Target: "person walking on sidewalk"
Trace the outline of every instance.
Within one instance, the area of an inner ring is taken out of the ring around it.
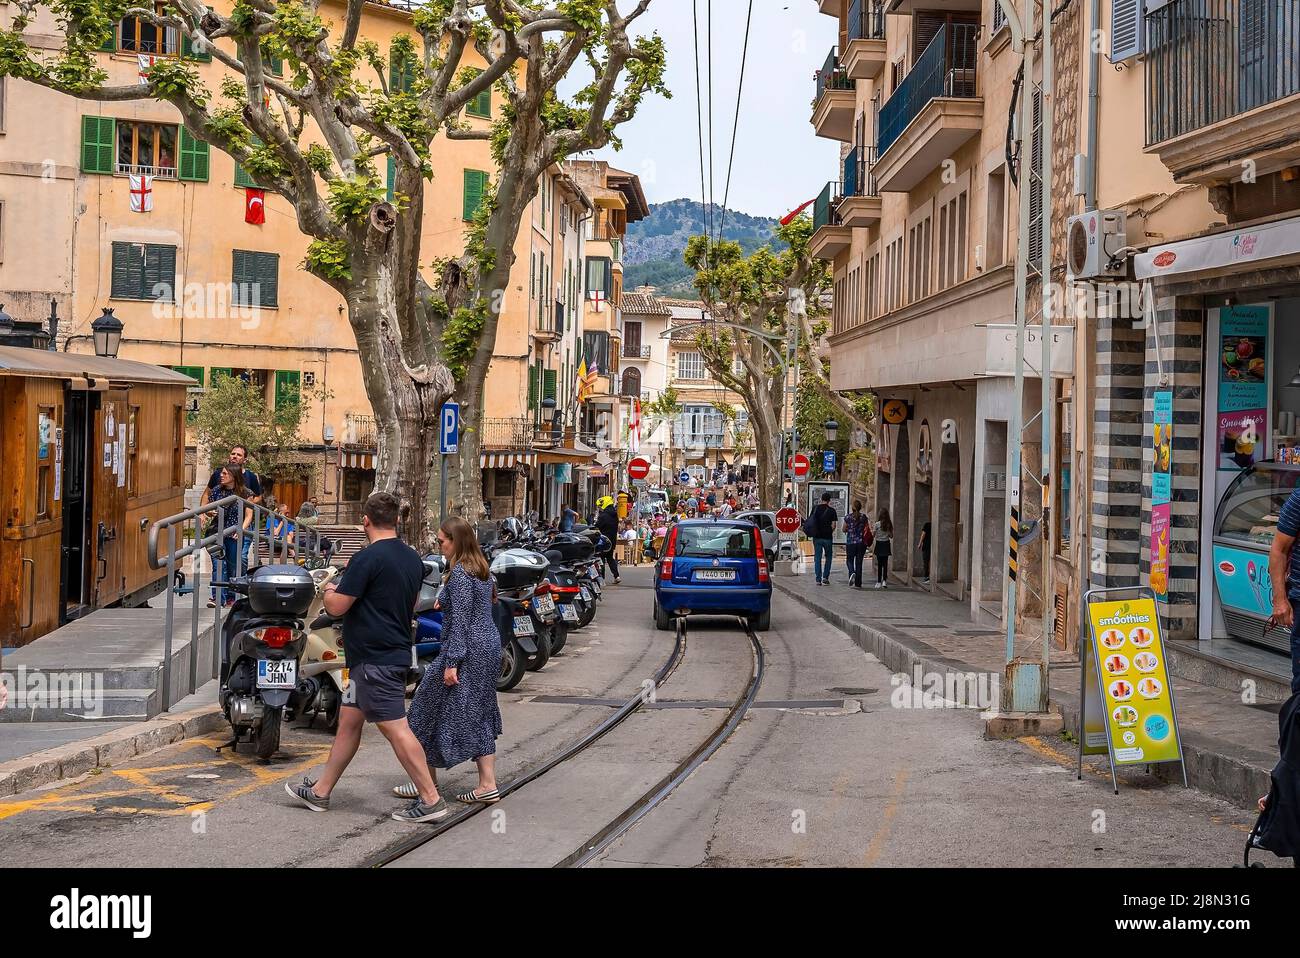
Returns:
[[[892,550],[892,537],[893,531],[892,522],[887,508],[880,508],[874,530],[873,554],[876,562],[877,580],[875,589],[887,589],[888,565]]]
[[[844,518],[844,529],[846,537],[846,562],[848,566],[849,584],[857,588],[862,588],[862,570],[865,554],[873,541],[873,534],[868,517],[862,511],[862,503],[856,500],[853,504],[853,511]]]
[[[829,585],[831,568],[833,559],[833,539],[838,519],[835,509],[830,505],[832,498],[831,492],[824,492],[820,503],[814,510],[810,518],[814,548],[814,569],[818,584]],[[823,554],[826,559],[823,566]]]
[[[930,577],[932,529],[931,522],[927,520],[922,527],[918,542],[918,547],[921,551],[923,576],[921,580],[922,584],[928,587],[930,583]]]
[[[613,498],[606,496],[597,501],[600,511],[596,519],[595,525],[600,534],[606,538],[610,544],[604,556],[607,573],[612,571],[615,586],[621,583],[616,555],[619,537],[619,520],[617,507]]]
[[[473,527],[462,517],[451,517],[443,523],[438,533],[439,549],[449,564],[443,605],[443,646],[438,658],[428,667],[412,701],[409,717],[411,729],[423,747],[430,769],[448,769],[473,758],[479,771],[477,788],[455,796],[461,802],[491,804],[500,800],[495,773],[495,741],[503,731],[495,684],[501,668],[501,639],[493,614],[495,587],[489,575],[489,565],[478,544]],[[416,798],[416,784],[410,782],[394,790],[399,797]]]
[[[382,492],[371,495],[364,506],[363,527],[369,544],[351,558],[340,580],[325,587],[324,608],[333,617],[343,616],[343,639],[350,676],[337,732],[324,769],[318,781],[305,780],[300,784],[285,783],[286,791],[315,812],[328,811],[331,793],[356,753],[365,721],[376,723],[416,787],[416,799],[409,807],[391,814],[395,820],[412,823],[439,820],[451,812],[445,800],[440,797],[425,760],[424,750],[407,723],[405,692],[412,654],[412,618],[424,575],[424,567],[418,553],[399,539],[396,531],[400,505],[393,494]]]
[[[1300,535],[1300,488],[1291,493],[1281,509],[1270,551],[1269,570],[1274,604],[1268,627],[1280,627],[1289,629],[1293,675],[1291,685],[1292,694],[1300,692],[1300,622],[1294,612],[1300,605],[1300,549],[1295,548],[1297,539]]]

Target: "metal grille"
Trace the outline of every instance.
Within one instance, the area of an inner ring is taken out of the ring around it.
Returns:
[[[1300,92],[1300,0],[1179,0],[1146,16],[1147,145],[1159,143],[1220,122]]]
[[[876,158],[875,148],[858,144],[844,158],[843,196],[854,196],[873,197],[879,195],[873,169]]]
[[[883,1],[879,0],[853,0],[849,8],[848,25],[848,40],[884,39],[886,21]]]

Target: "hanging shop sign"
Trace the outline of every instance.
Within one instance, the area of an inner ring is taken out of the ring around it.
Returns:
[[[885,401],[881,408],[882,422],[892,425],[900,425],[912,419],[912,406],[904,399],[891,399]]]
[[[1152,505],[1149,584],[1159,600],[1165,601],[1168,593],[1169,565],[1169,550],[1171,531],[1171,480],[1173,401],[1173,390],[1157,390],[1154,395],[1153,420],[1153,468],[1151,484]]]

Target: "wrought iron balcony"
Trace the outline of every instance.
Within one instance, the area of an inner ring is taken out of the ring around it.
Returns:
[[[885,39],[886,19],[883,0],[853,0],[849,8],[847,27],[849,41],[862,40]]]
[[[376,421],[374,417],[349,413],[345,415],[344,432],[341,442],[344,445],[375,449],[377,442]]]
[[[842,196],[840,181],[827,182],[814,204],[814,231],[829,226],[836,226],[840,225],[835,202]]]
[[[836,49],[832,48],[822,68],[816,75],[816,94],[814,102],[819,101],[827,91],[836,90],[846,90],[851,91],[855,88],[853,81],[840,66]]]
[[[936,34],[897,89],[880,110],[878,148],[882,156],[933,99],[940,98],[973,98],[977,96],[976,67],[978,59],[978,24],[953,22]]]
[[[531,448],[537,427],[532,417],[511,417],[507,418],[487,418],[481,421],[480,444],[483,449],[518,451],[524,451]]]
[[[1177,0],[1145,17],[1146,41],[1147,145],[1160,143],[1232,118],[1300,93],[1300,3],[1295,0]]]
[[[857,144],[846,156],[843,165],[842,195],[846,197],[874,197],[879,195],[872,169],[876,159],[876,148]]]

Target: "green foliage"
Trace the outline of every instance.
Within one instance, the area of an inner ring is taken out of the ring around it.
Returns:
[[[373,177],[362,175],[335,178],[329,182],[327,202],[336,220],[344,224],[361,221],[366,217],[373,206],[386,200],[386,186]]]
[[[318,239],[309,244],[303,266],[308,271],[327,280],[344,281],[351,280],[350,257],[350,249],[346,240],[322,240]]]
[[[313,389],[304,390],[297,400],[286,399],[273,406],[267,400],[265,390],[237,376],[217,375],[199,401],[198,411],[190,418],[198,442],[211,447],[214,462],[218,462],[236,445],[244,445],[249,451],[250,468],[262,475],[283,478],[296,474],[301,467],[290,459],[293,452],[308,440],[301,434],[307,411],[313,401],[324,401],[329,394]]]
[[[330,173],[333,168],[333,154],[326,148],[318,144],[311,144],[304,152],[304,157],[309,167],[318,174],[324,175]]]
[[[457,382],[462,381],[467,373],[469,364],[477,349],[488,316],[489,306],[487,299],[480,298],[473,306],[461,306],[452,313],[445,326],[442,339],[444,360]]]
[[[651,401],[642,408],[651,415],[663,418],[672,418],[681,413],[683,407],[681,403],[677,389],[672,386],[667,386]]]

